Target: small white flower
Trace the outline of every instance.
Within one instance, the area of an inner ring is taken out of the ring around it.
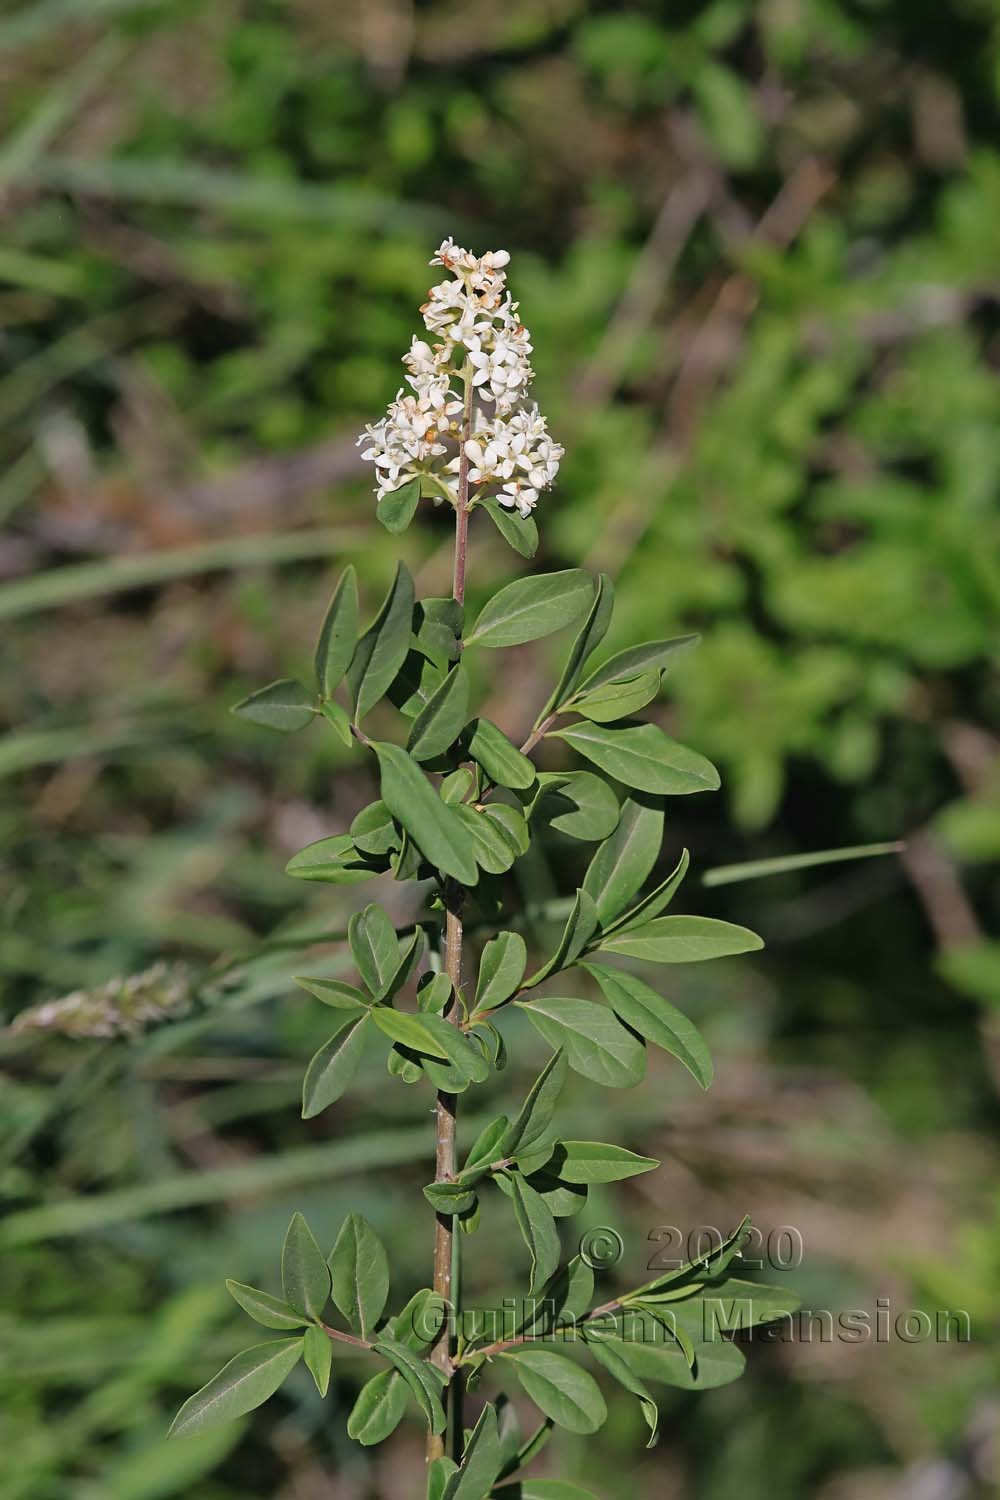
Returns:
[[[537,504],[539,492],[555,482],[564,449],[552,440],[537,405],[525,400],[532,379],[530,335],[505,285],[510,253],[497,249],[478,257],[449,238],[444,240],[430,263],[444,267],[450,278],[431,288],[421,310],[426,329],[437,341],[415,336],[403,360],[409,392],[402,387],[381,421],[367,426],[358,439],[363,459],[374,463],[379,497],[421,474],[451,479],[461,472],[462,415],[466,404],[465,381],[470,384],[469,431],[464,447],[468,480],[481,491],[493,489],[499,502],[527,517]]]

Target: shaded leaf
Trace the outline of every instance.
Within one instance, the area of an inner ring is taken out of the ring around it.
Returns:
[[[286,865],[286,873],[296,878],[334,884],[354,884],[371,878],[379,871],[370,864],[348,835],[335,835],[314,842],[295,854]]]
[[[642,1381],[617,1346],[620,1341],[600,1336],[595,1332],[588,1333],[585,1329],[585,1337],[589,1351],[598,1362],[630,1393],[637,1397],[650,1432],[647,1448],[655,1446],[658,1432],[659,1414],[656,1402]]]
[[[673,871],[664,881],[620,917],[605,926],[606,933],[628,931],[647,922],[666,909],[684,878],[689,864],[689,852],[684,849]]]
[[[510,869],[518,856],[518,851],[506,830],[499,822],[488,816],[485,808],[481,810],[463,803],[454,810],[465,828],[474,846],[476,860],[482,869],[491,874],[501,874]]]
[[[348,939],[355,965],[366,988],[377,1001],[383,998],[398,968],[400,959],[399,944],[392,921],[381,907],[372,903],[350,918],[348,925]]]
[[[551,1124],[559,1098],[565,1085],[568,1068],[566,1055],[560,1046],[549,1060],[530,1090],[512,1127],[508,1149],[512,1154],[519,1149],[524,1151],[538,1141]]]
[[[406,1383],[417,1402],[431,1432],[436,1434],[442,1432],[446,1425],[445,1415],[441,1404],[441,1396],[445,1380],[443,1374],[426,1360],[421,1358],[399,1341],[384,1333],[375,1341],[375,1349],[391,1362]]]
[[[536,986],[552,974],[571,966],[585,949],[598,926],[597,909],[594,901],[586,891],[579,889],[576,893],[573,905],[555,952],[532,976],[524,981],[523,988],[528,989]]]
[[[460,663],[454,667],[413,721],[407,743],[407,751],[418,761],[430,760],[448,750],[458,737],[466,721],[470,691],[469,677]]]
[[[368,1009],[368,1000],[361,990],[340,981],[317,978],[310,976],[295,976],[295,982],[323,1003],[333,1008],[355,1013],[357,1015]]]
[[[625,681],[605,684],[591,692],[576,696],[572,704],[572,711],[594,722],[607,723],[631,717],[648,704],[656,697],[660,689],[661,675],[659,671],[654,670]]]
[[[459,1468],[447,1481],[441,1500],[484,1500],[500,1472],[502,1461],[495,1406],[487,1403],[468,1439]]]

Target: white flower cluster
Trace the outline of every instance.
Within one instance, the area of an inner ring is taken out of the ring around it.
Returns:
[[[402,387],[382,420],[366,427],[358,440],[363,458],[375,464],[379,499],[416,477],[431,476],[443,494],[454,498],[454,478],[460,473],[463,444],[473,498],[493,491],[499,503],[528,517],[541,491],[554,483],[564,450],[552,440],[537,405],[525,400],[532,377],[530,337],[506,288],[505,268],[511,259],[507,251],[492,251],[478,257],[447,239],[430,263],[443,266],[452,277],[431,288],[421,312],[434,344],[415,337],[403,361],[412,395]]]

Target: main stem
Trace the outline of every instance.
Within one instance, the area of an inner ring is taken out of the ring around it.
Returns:
[[[453,1216],[438,1213],[436,1219],[433,1272],[433,1288],[444,1300],[447,1316],[430,1358],[449,1378],[448,1429],[455,1459],[460,1462],[464,1427],[462,1415],[463,1379],[451,1363],[460,1310],[452,1303],[458,1299],[459,1241]],[[472,377],[467,376],[461,430],[456,512],[453,597],[464,605],[468,539],[469,461],[465,451],[466,440],[470,437],[473,395]],[[458,994],[462,980],[463,918],[464,889],[454,881],[447,881],[443,892],[446,912],[444,968],[453,986],[453,996],[447,1016],[455,1026],[462,1026],[462,1012]],[[456,1127],[458,1096],[439,1091],[436,1106],[436,1182],[452,1181],[456,1171]],[[427,1441],[427,1462],[443,1455],[446,1447],[443,1436],[430,1434]]]

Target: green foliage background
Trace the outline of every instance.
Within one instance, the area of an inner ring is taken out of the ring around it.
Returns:
[[[359,1373],[341,1364],[332,1419],[303,1378],[249,1424],[166,1446],[167,1413],[242,1337],[221,1276],[264,1282],[292,1207],[330,1238],[348,1207],[375,1222],[412,1288],[426,1281],[432,1226],[419,1204],[430,1138],[411,1095],[370,1066],[355,1100],[304,1126],[295,1107],[302,1067],[325,1025],[288,975],[337,968],[350,896],[314,896],[282,875],[284,859],[311,838],[342,829],[369,793],[331,735],[274,741],[228,717],[226,705],[273,676],[302,672],[336,569],[353,557],[372,605],[384,590],[399,543],[379,532],[352,436],[391,396],[439,238],[513,251],[511,279],[535,339],[538,397],[568,452],[558,490],[539,505],[544,565],[604,567],[619,586],[614,641],[700,629],[705,643],[671,675],[658,718],[721,765],[725,792],[678,814],[673,853],[689,843],[697,866],[904,836],[906,857],[702,892],[701,909],[753,925],[769,948],[671,992],[703,1026],[717,1059],[717,1086],[702,1100],[672,1072],[616,1099],[615,1138],[668,1164],[587,1212],[622,1232],[629,1274],[657,1251],[656,1226],[796,1225],[806,1253],[789,1278],[816,1308],[967,1309],[974,1342],[754,1344],[747,1381],[696,1400],[673,1394],[657,1451],[642,1453],[638,1415],[622,1400],[587,1456],[586,1482],[613,1495],[626,1465],[635,1495],[846,1500],[991,1495],[997,1482],[999,948],[995,942],[1000,814],[995,663],[1000,599],[998,304],[1000,249],[1000,14],[993,0],[717,0],[713,3],[231,0],[24,0],[0,16],[0,614],[2,1006],[7,1022],[56,996],[171,963],[145,986],[167,1017],[124,1043],[14,1027],[2,1037],[2,1500],[153,1500],[159,1496],[406,1497],[421,1459],[417,1428],[378,1456],[352,1451],[343,1429]],[[559,645],[522,648],[490,686],[490,714],[512,732],[531,723]],[[448,589],[450,538],[433,516],[402,545],[425,594]],[[473,600],[511,572],[514,559],[479,516],[471,568]],[[477,1240],[478,1274],[501,1284],[516,1246],[499,1216]],[[558,897],[574,884],[568,847],[537,863],[525,899]],[[532,1073],[527,1037],[514,1050],[510,1088]],[[583,1461],[553,1444],[556,1473]]]

